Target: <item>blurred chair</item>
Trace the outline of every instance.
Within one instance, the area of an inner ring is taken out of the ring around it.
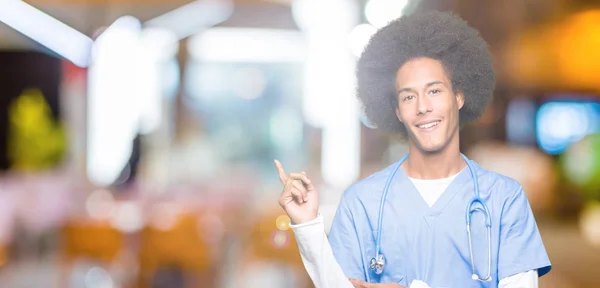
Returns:
[[[4,268],[8,263],[9,265],[9,248],[10,246],[4,243],[0,242],[0,269]]]
[[[198,224],[198,215],[194,213],[183,213],[176,216],[172,224],[166,227],[159,228],[149,224],[141,231],[139,255],[140,266],[138,287],[149,288],[167,287],[171,288],[186,287],[214,287],[216,279],[211,259],[211,246],[201,237],[202,233],[208,233],[202,230],[202,226]]]
[[[112,226],[110,222],[106,221],[93,221],[70,221],[66,223],[61,232],[62,240],[61,262],[62,262],[61,268],[60,287],[69,287],[69,277],[74,265],[77,260],[90,260],[109,270],[111,265],[117,258],[123,250],[125,245],[125,235],[120,231]]]

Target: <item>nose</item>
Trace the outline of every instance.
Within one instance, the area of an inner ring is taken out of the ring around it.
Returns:
[[[426,114],[427,113],[432,111],[432,106],[431,99],[425,95],[424,95],[417,98],[417,111],[418,115]]]

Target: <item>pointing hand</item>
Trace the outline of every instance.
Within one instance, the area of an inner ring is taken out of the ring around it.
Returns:
[[[290,218],[293,224],[299,224],[313,220],[317,217],[318,209],[318,195],[314,185],[305,172],[286,174],[282,165],[278,160],[274,160],[275,164],[280,180],[284,187],[281,195],[279,199],[279,204],[285,211]]]

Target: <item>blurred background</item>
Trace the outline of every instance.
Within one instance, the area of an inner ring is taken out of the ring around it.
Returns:
[[[307,171],[318,184],[328,230],[342,192],[352,183],[398,160],[408,148],[394,136],[372,129],[354,96],[354,65],[369,37],[379,28],[400,15],[429,10],[454,11],[476,27],[491,46],[499,79],[494,101],[479,121],[462,129],[462,151],[484,167],[515,178],[525,187],[554,269],[540,280],[540,287],[600,288],[600,37],[600,2],[579,0],[234,0],[1,0],[0,5],[0,287],[312,287],[304,271],[287,218],[276,202],[281,188],[272,160],[280,159],[287,171]]]

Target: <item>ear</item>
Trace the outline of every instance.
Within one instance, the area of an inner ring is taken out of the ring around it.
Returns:
[[[403,121],[398,108],[395,108],[395,112],[397,117],[400,122],[404,122]]]
[[[462,92],[458,91],[459,92],[455,93],[459,111],[464,105],[464,94]]]

